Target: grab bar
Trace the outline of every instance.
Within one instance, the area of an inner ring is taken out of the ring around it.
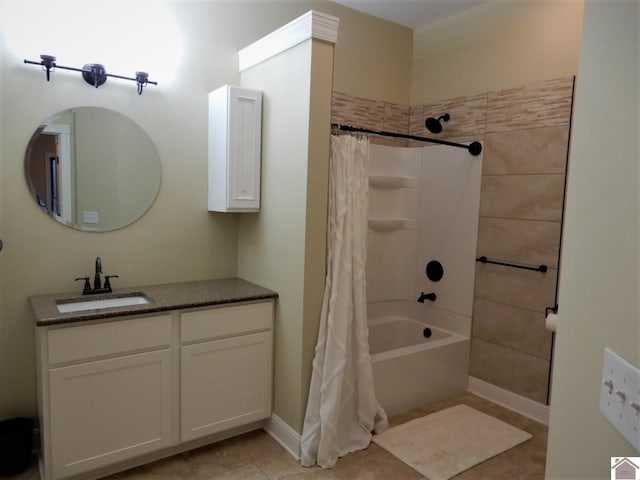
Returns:
[[[542,272],[542,273],[546,273],[548,269],[547,265],[540,265],[537,267],[507,263],[493,260],[489,260],[486,256],[482,256],[476,259],[477,262],[494,264],[499,265],[510,267],[523,269]]]

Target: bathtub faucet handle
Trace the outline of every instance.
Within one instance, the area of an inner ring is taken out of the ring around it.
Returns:
[[[432,292],[433,293],[429,293],[425,294],[424,292],[421,292],[421,294],[417,301],[421,303],[424,303],[425,300],[428,300],[434,302],[436,299],[436,294]]]

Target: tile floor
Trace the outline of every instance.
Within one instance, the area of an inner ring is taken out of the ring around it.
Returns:
[[[338,460],[335,468],[324,470],[318,467],[308,468],[302,467],[266,433],[260,430],[194,450],[108,477],[104,480],[317,480],[417,480],[425,478],[377,445],[373,443],[365,450],[350,454]],[[392,426],[462,403],[507,422],[532,434],[533,438],[454,477],[454,480],[493,480],[500,479],[521,480],[543,480],[546,454],[547,427],[469,393],[460,395],[392,418],[390,422]],[[39,480],[35,468],[22,475],[4,478],[8,480]]]

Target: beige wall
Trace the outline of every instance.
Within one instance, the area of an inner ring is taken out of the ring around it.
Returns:
[[[560,267],[559,310],[553,378],[547,471],[547,479],[601,479],[610,477],[610,456],[636,456],[637,452],[618,434],[599,412],[603,353],[607,345],[636,366],[640,364],[638,286],[638,198],[639,64],[638,29],[639,7],[636,1],[608,2],[588,1],[585,6],[585,19],[575,101],[569,167],[563,251]]]
[[[302,343],[302,353],[301,362],[303,366],[298,400],[300,411],[299,427],[301,432],[303,419],[305,414],[312,369],[312,361],[315,354],[326,275],[326,240],[328,196],[330,137],[326,127],[331,117],[331,111],[333,48],[323,42],[317,42],[314,46],[311,68],[310,108],[313,113],[309,125],[305,239],[303,318]]]
[[[409,96],[411,81],[413,33],[411,29],[345,8],[341,8],[336,4],[331,4],[322,10],[340,18],[340,26],[334,60],[334,90],[371,99],[403,104],[409,104]]]
[[[23,53],[3,47],[0,53],[2,81],[0,99],[3,118],[2,128],[0,198],[0,236],[6,245],[0,256],[0,418],[36,413],[33,326],[27,298],[32,294],[81,290],[73,278],[92,273],[94,257],[102,256],[104,273],[121,275],[113,286],[128,286],[231,276],[237,275],[237,215],[208,213],[206,205],[207,133],[207,93],[225,83],[238,83],[237,51],[313,8],[342,18],[335,56],[340,68],[334,79],[345,91],[363,85],[380,96],[406,97],[409,83],[411,31],[325,1],[269,2],[178,1],[168,4],[185,39],[184,57],[166,59],[180,66],[176,80],[147,88],[141,97],[136,94],[135,85],[112,80],[98,89],[90,88],[74,73],[57,71],[48,84],[39,68],[22,64]],[[98,234],[75,231],[51,221],[38,208],[29,195],[23,171],[23,152],[31,135],[42,120],[59,111],[79,105],[106,107],[124,114],[140,125],[156,144],[163,168],[162,183],[157,199],[147,214],[129,227],[112,232]],[[313,333],[300,323],[296,359],[309,359],[308,344]],[[12,23],[12,10],[23,4],[22,0],[0,0],[2,22]],[[292,399],[292,425],[299,423],[301,397]],[[297,365],[297,395],[307,397],[300,387],[307,375]],[[281,232],[274,240],[278,249],[287,249],[287,232]],[[402,62],[399,72],[389,72],[384,62]],[[77,24],[66,26],[62,18],[56,25],[60,28],[77,28]],[[300,284],[300,309],[307,300]],[[61,65],[66,52],[50,52],[58,55]]]
[[[239,250],[238,273],[242,278],[262,284],[267,284],[280,293],[276,311],[275,334],[274,413],[295,429],[300,430],[308,386],[303,384],[312,365],[304,351],[304,331],[306,325],[315,326],[314,339],[317,334],[320,305],[308,306],[306,296],[312,294],[312,288],[322,292],[322,284],[316,281],[324,279],[324,226],[326,222],[326,183],[328,164],[328,108],[314,114],[314,122],[320,121],[324,131],[316,152],[310,151],[310,141],[316,133],[311,128],[311,98],[323,95],[328,106],[331,91],[332,47],[324,42],[309,40],[241,73],[242,86],[261,90],[264,94],[263,117],[263,141],[262,202],[260,215],[246,215],[241,217],[239,225]],[[312,89],[312,74],[320,65],[329,72],[328,80],[319,85],[317,76]],[[315,244],[321,248],[316,260],[320,264],[307,266],[308,248],[312,251]],[[307,231],[311,228],[319,228],[323,233],[320,238],[309,238]],[[321,187],[319,199],[309,198],[315,186]],[[319,202],[325,207],[314,211],[315,202]]]
[[[579,0],[528,0],[524,1],[493,1],[414,31],[412,75],[410,103],[415,104],[483,92],[521,86],[551,79],[575,75],[580,41],[583,1]]]
[[[310,71],[312,41],[308,41],[241,73],[242,86],[264,91],[263,107],[262,192],[261,211],[259,215],[245,215],[240,218],[238,274],[245,279],[269,286],[279,292],[280,297],[277,303],[275,326],[274,412],[292,427],[297,427],[299,411],[297,397],[302,368],[300,360],[302,353],[303,297],[304,289],[305,207],[307,168],[307,144],[309,119]]]

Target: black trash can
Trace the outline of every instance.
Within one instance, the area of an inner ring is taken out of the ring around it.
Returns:
[[[0,476],[8,476],[17,474],[25,470],[30,466],[31,460],[32,440],[34,423],[32,419],[19,417],[6,420],[0,422]]]

